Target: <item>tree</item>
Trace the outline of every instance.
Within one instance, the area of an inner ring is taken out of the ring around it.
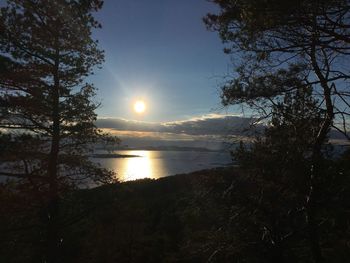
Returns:
[[[302,262],[311,255],[304,251],[302,232],[306,225],[299,219],[304,209],[304,197],[307,193],[308,170],[311,162],[310,158],[312,151],[315,135],[318,131],[322,121],[321,115],[315,106],[317,102],[312,98],[310,90],[302,88],[295,92],[287,94],[284,99],[273,107],[271,119],[268,123],[263,136],[257,137],[249,148],[241,144],[233,154],[240,166],[250,174],[252,184],[256,185],[258,194],[247,197],[253,208],[253,216],[249,215],[251,208],[246,209],[245,220],[252,223],[246,227],[256,226],[254,230],[250,229],[248,231],[257,233],[252,242],[261,242],[261,246],[268,258],[267,262]],[[293,251],[292,247],[300,247]]]
[[[85,82],[84,78],[93,73],[94,68],[102,63],[104,58],[102,51],[98,49],[98,42],[91,38],[92,29],[101,27],[93,16],[93,12],[98,11],[102,6],[103,2],[99,0],[81,0],[77,1],[63,0],[46,1],[42,0],[9,0],[6,7],[1,8],[0,27],[0,68],[0,128],[2,128],[1,141],[5,150],[0,153],[2,164],[0,174],[9,180],[25,186],[21,190],[35,191],[46,207],[45,215],[47,227],[46,236],[42,238],[46,247],[45,258],[46,262],[56,262],[60,243],[59,204],[63,194],[70,189],[94,182],[113,182],[113,173],[99,167],[89,160],[88,153],[92,150],[93,144],[101,140],[116,141],[112,138],[107,138],[95,125],[96,116],[95,109],[100,105],[92,100],[96,92],[93,85]]]
[[[341,131],[349,140],[347,129],[350,112],[349,93],[347,83],[349,79],[347,60],[350,48],[349,42],[350,16],[350,10],[349,1],[344,0],[324,1],[296,1],[254,0],[246,1],[212,0],[220,6],[221,11],[220,15],[210,14],[205,17],[205,22],[210,29],[218,31],[224,43],[228,44],[227,53],[238,54],[238,64],[236,77],[222,87],[222,100],[225,105],[245,103],[261,110],[265,116],[271,116],[273,106],[285,95],[297,89],[296,83],[302,82],[305,87],[313,88],[313,95],[318,98],[320,102],[317,107],[322,115],[323,122],[313,140],[312,161],[308,183],[309,191],[305,199],[306,213],[310,242],[315,262],[322,262],[323,258],[318,235],[318,223],[314,221],[316,192],[321,193],[317,187],[319,179],[322,156],[321,146],[327,141],[327,136],[331,128]]]
[[[255,255],[257,259],[262,253],[267,262],[309,262],[311,255],[306,245],[307,237],[304,233],[308,226],[302,216],[305,210],[304,197],[308,191],[307,185],[309,168],[312,163],[312,154],[315,135],[324,121],[316,106],[318,102],[311,97],[311,89],[303,88],[295,92],[290,93],[272,109],[272,117],[266,127],[264,136],[258,138],[248,147],[242,144],[233,154],[246,176],[255,191],[251,191],[244,195],[235,193],[232,202],[236,202],[237,198],[245,198],[242,206],[235,211],[234,210],[236,225],[232,234],[238,237],[238,244],[233,244],[234,248],[240,246],[250,248],[247,252],[238,250],[246,259],[246,253]],[[325,194],[318,195],[315,218],[322,223],[319,227],[320,240],[323,245],[327,243],[326,261],[337,262],[344,262],[349,256],[348,249],[344,243],[344,236],[347,236],[346,229],[341,221],[348,212],[347,204],[348,200],[349,179],[348,170],[345,165],[334,159],[328,159],[326,154],[323,158],[318,186]],[[333,149],[328,146],[323,146],[323,152],[326,153]]]

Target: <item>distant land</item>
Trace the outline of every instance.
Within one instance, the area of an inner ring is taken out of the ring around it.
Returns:
[[[121,154],[115,153],[115,151],[172,151],[200,152],[229,152],[235,149],[238,145],[238,143],[233,143],[231,144],[226,144],[223,148],[213,149],[208,148],[204,147],[184,146],[168,145],[160,145],[152,146],[148,145],[146,146],[137,146],[121,145],[113,147],[105,147],[101,145],[97,146],[95,150],[104,151],[108,153],[98,153],[94,154],[93,158],[121,158],[140,157],[139,155],[135,155]],[[341,140],[332,140],[327,144],[332,146],[333,150],[332,149],[332,154],[335,158],[345,151],[350,148],[350,144]],[[246,146],[250,147],[250,143],[246,142]]]
[[[216,150],[203,147],[199,147],[179,146],[150,146],[134,147],[130,147],[126,145],[120,145],[122,146],[112,147],[108,147],[108,149],[105,148],[100,146],[95,149],[99,150],[118,151],[130,150],[134,150],[161,151],[186,151],[205,152],[221,152],[224,150],[220,149],[216,149]]]
[[[101,154],[94,154],[90,157],[97,158],[126,158],[141,157],[140,155],[132,155],[124,154],[108,153],[105,153]]]

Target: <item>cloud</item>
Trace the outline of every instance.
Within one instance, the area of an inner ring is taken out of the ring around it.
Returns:
[[[224,136],[235,135],[240,136],[247,130],[254,119],[231,115],[223,115],[211,114],[186,120],[170,122],[158,123],[136,121],[119,118],[99,118],[95,124],[100,128],[112,130],[148,133],[165,133],[181,135],[200,136]]]
[[[99,118],[96,122],[97,126],[112,134],[117,136],[122,139],[123,144],[135,147],[150,146],[154,146],[175,145],[180,146],[203,147],[213,149],[220,149],[227,148],[227,144],[241,140],[250,142],[255,131],[261,132],[265,126],[262,122],[258,124],[255,129],[250,129],[250,124],[257,120],[255,119],[232,115],[222,115],[212,114],[185,120],[159,123],[155,122],[144,122],[119,118]],[[333,130],[329,133],[332,143],[344,144],[344,137],[338,132]]]
[[[158,123],[145,122],[130,120],[128,120],[120,118],[98,118],[96,122],[97,127],[105,129],[113,129],[123,131],[147,132],[152,132],[159,131],[159,128],[160,124]]]

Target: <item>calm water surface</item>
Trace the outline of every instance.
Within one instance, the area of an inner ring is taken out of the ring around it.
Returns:
[[[112,169],[117,173],[117,177],[122,181],[134,180],[144,178],[151,178],[156,179],[158,178],[176,174],[192,172],[197,170],[206,169],[228,165],[231,161],[229,153],[225,152],[201,152],[179,151],[148,151],[130,150],[128,151],[116,151],[117,154],[130,155],[137,155],[141,157],[119,158],[96,158],[95,161],[99,163],[105,168]]]

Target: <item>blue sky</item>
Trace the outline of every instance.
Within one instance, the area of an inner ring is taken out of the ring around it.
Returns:
[[[206,30],[201,18],[207,13],[215,11],[215,5],[205,0],[106,0],[103,9],[95,15],[102,24],[103,28],[94,32],[94,37],[99,40],[101,48],[105,50],[106,60],[101,70],[97,70],[95,75],[89,78],[99,90],[96,98],[102,102],[102,106],[97,112],[100,117],[113,117],[143,121],[160,122],[183,120],[216,112],[221,107],[220,102],[218,88],[224,77],[229,71],[230,58],[222,52],[223,46],[217,34]],[[143,99],[147,105],[147,112],[142,115],[135,114],[132,109],[133,102],[138,99]]]

